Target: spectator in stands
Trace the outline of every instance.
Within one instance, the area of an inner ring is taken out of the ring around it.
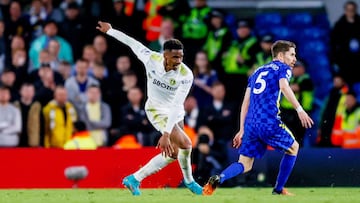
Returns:
[[[58,69],[59,74],[61,75],[64,80],[65,81],[72,76],[72,67],[70,63],[66,61],[60,61]]]
[[[12,102],[19,99],[20,96],[19,95],[18,89],[16,89],[15,85],[14,87],[16,79],[16,75],[13,69],[8,68],[4,70],[0,77],[1,80],[0,83],[8,88],[10,92],[10,101]]]
[[[27,50],[27,47],[25,46],[25,42],[23,37],[19,36],[14,36],[11,41],[10,43],[10,47],[8,48],[7,49],[6,54],[5,65],[8,66],[12,63],[12,57],[15,51],[20,49]]]
[[[112,22],[113,27],[117,28],[124,31],[124,32],[129,34],[131,36],[135,36],[133,37],[140,40],[141,41],[145,41],[144,37],[145,33],[143,29],[142,28],[142,21],[144,17],[145,19],[145,13],[141,12],[142,13],[138,12],[135,11],[130,13],[125,13],[127,12],[125,11],[130,9],[125,2],[125,0],[113,0],[113,6],[111,10],[107,11],[107,14],[106,21]],[[119,50],[119,44],[116,44],[116,46]],[[109,39],[113,42],[116,42],[111,39]],[[120,54],[124,54],[126,53],[122,53]]]
[[[335,146],[340,146],[348,148],[351,147],[355,147],[360,148],[360,106],[356,99],[357,95],[352,91],[347,91],[344,102],[345,106],[338,106],[336,114],[336,119],[337,119],[332,132],[332,141]]]
[[[65,12],[65,17],[64,21],[60,23],[59,28],[59,35],[63,37],[72,45],[73,51],[73,58],[77,59],[81,57],[84,45],[92,40],[94,36],[94,31],[91,31],[88,24],[92,22],[89,18],[85,19],[81,14],[79,4],[76,2],[72,2],[67,5]]]
[[[119,111],[119,106],[124,106],[127,102],[126,94],[123,93],[123,91],[119,90],[119,87],[123,87],[123,75],[127,72],[133,69],[132,66],[132,62],[129,56],[127,55],[122,55],[117,58],[116,66],[116,70],[111,76],[109,80],[111,85],[109,88],[110,94],[109,98],[111,98],[110,105],[112,110],[113,120],[113,124],[117,124],[120,122],[118,113]]]
[[[86,45],[83,47],[82,54],[82,58],[88,61],[89,63],[89,72],[87,73],[92,73],[92,70],[96,61],[100,61],[102,60],[96,50],[94,46],[92,45]]]
[[[28,15],[29,21],[31,28],[32,33],[31,34],[31,40],[32,40],[42,35],[43,33],[43,27],[44,23],[47,19],[47,13],[42,1],[43,0],[32,0],[31,3],[31,5],[27,15]]]
[[[160,30],[160,34],[157,40],[151,41],[149,45],[149,48],[154,51],[161,52],[163,51],[163,44],[168,40],[174,38],[174,25],[172,20],[170,19],[163,19],[161,23]]]
[[[324,107],[322,110],[319,132],[318,132],[320,140],[319,142],[319,146],[327,147],[332,146],[331,137],[332,131],[335,121],[336,113],[338,105],[339,106],[344,106],[344,104],[345,96],[348,90],[348,87],[346,83],[343,78],[339,75],[335,75],[333,79],[333,86],[330,92],[328,97],[324,102]]]
[[[271,47],[274,41],[274,37],[270,34],[266,34],[260,37],[260,44],[261,50],[256,54],[255,63],[252,67],[252,72],[257,68],[263,65],[272,61]]]
[[[52,38],[49,42],[48,49],[50,59],[50,63],[53,70],[58,71],[59,71],[59,65],[60,61],[67,60],[63,58],[59,58],[61,57],[60,52],[60,44],[57,40],[53,39]]]
[[[57,86],[54,91],[54,100],[50,101],[43,109],[44,123],[44,131],[45,129],[44,138],[44,146],[47,148],[63,148],[65,143],[70,140],[73,130],[73,122],[77,121],[77,116],[76,111],[72,104],[67,101],[67,90],[62,86]]]
[[[221,67],[221,61],[222,56],[226,50],[231,44],[233,37],[229,29],[224,21],[224,14],[218,10],[214,10],[208,15],[210,15],[209,19],[210,23],[209,32],[205,43],[203,49],[206,53],[210,62],[219,75],[222,80],[224,71]]]
[[[184,45],[187,56],[188,57],[184,58],[186,64],[193,64],[195,53],[200,50],[203,46],[205,42],[208,32],[207,18],[212,9],[207,5],[207,0],[194,0],[194,6],[189,12],[184,15],[180,16],[181,29],[181,33],[182,41]]]
[[[223,163],[226,158],[226,154],[219,153],[214,147],[214,134],[209,128],[205,126],[201,126],[197,132],[198,136],[198,142],[196,143],[196,147],[193,152],[193,157],[192,161],[195,163],[194,177],[199,184],[204,185],[211,175],[219,173],[223,168]]]
[[[189,1],[184,1],[172,0],[174,1],[170,1],[166,4],[159,8],[158,13],[159,14],[164,18],[168,19],[169,17],[173,22],[175,27],[180,27],[181,23],[179,17],[185,14],[189,14],[187,13],[191,10],[190,9]],[[178,37],[179,33],[178,33],[174,35],[177,35]]]
[[[7,59],[9,56],[7,52],[7,40],[4,35],[5,27],[4,21],[2,20],[0,20],[0,75],[4,69],[5,68]]]
[[[26,81],[28,78],[28,72],[27,53],[25,49],[18,49],[13,52],[10,68],[15,72],[16,78],[14,85],[15,90],[19,90],[22,83]]]
[[[87,101],[86,96],[86,91],[89,86],[95,85],[99,85],[98,81],[92,77],[88,75],[89,65],[89,61],[81,58],[77,60],[75,69],[76,71],[76,75],[69,78],[65,81],[65,88],[67,89],[68,97],[69,101],[74,105],[76,109],[79,109]]]
[[[191,141],[193,149],[195,147],[196,147],[197,140],[198,138],[196,130],[197,128],[197,123],[199,112],[199,108],[196,100],[194,96],[189,95],[185,100],[184,103],[185,116],[184,117],[184,132],[187,134]]]
[[[163,18],[158,12],[159,9],[169,3],[173,1],[174,0],[163,0],[161,1],[146,1],[144,6],[145,18],[142,23],[142,27],[145,32],[145,37],[146,41],[151,42],[156,40],[159,38],[161,27],[161,23],[163,19]]]
[[[34,40],[31,44],[29,52],[29,57],[33,68],[36,69],[38,68],[41,62],[39,60],[39,54],[43,49],[47,49],[50,41],[52,39],[54,39],[58,41],[60,45],[60,49],[59,58],[61,58],[71,63],[73,63],[73,55],[72,48],[68,41],[67,41],[63,38],[59,36],[58,35],[58,27],[56,22],[54,21],[47,21],[44,26],[44,34]]]
[[[138,78],[136,74],[131,69],[123,74],[122,81],[123,83],[122,90],[127,96],[127,92],[132,88],[138,86]]]
[[[22,129],[21,128],[22,124],[21,123],[21,115],[19,109],[18,109],[12,104],[10,102],[11,97],[10,90],[7,86],[1,85],[0,86],[0,147],[17,147],[19,144],[19,133],[20,133]]]
[[[225,101],[225,96],[226,92],[225,87],[221,82],[217,82],[213,84],[211,91],[213,98],[212,104],[206,107],[200,107],[199,118],[197,125],[200,126],[207,126],[213,131],[216,144],[225,146],[228,141],[231,140],[235,132],[235,125],[237,122],[237,114],[233,104]],[[225,152],[227,150],[224,148]]]
[[[115,55],[110,52],[108,48],[108,44],[107,40],[104,35],[100,34],[96,36],[95,37],[92,44],[96,51],[98,55],[98,60],[101,60],[104,64],[108,72],[112,72],[113,70],[109,69],[111,68],[113,69],[114,64],[115,66],[116,59]]]
[[[52,20],[58,23],[62,22],[64,18],[64,15],[60,8],[57,7],[53,5],[53,0],[42,0],[43,5],[47,13],[47,20]]]
[[[59,4],[59,8],[62,9],[63,12],[67,11],[66,10],[69,6],[69,4],[76,2],[80,7],[83,6],[83,1],[81,0],[64,0],[60,3]]]
[[[120,114],[121,116],[120,123],[116,124],[120,127],[112,132],[117,134],[117,138],[130,134],[135,136],[138,142],[143,146],[156,146],[158,139],[161,135],[157,132],[148,120],[145,113],[143,106],[143,94],[142,90],[138,87],[133,87],[128,90],[127,95],[129,102],[121,108]]]
[[[74,128],[72,136],[70,140],[65,143],[64,148],[66,150],[76,150],[80,149],[85,150],[92,150],[97,149],[98,146],[92,137],[90,133],[87,129],[86,124],[82,121],[75,121],[73,125],[73,129]]]
[[[203,107],[206,106],[210,105],[212,103],[212,99],[211,90],[213,84],[218,81],[218,79],[217,72],[213,70],[208,60],[208,58],[207,54],[203,51],[198,51],[195,58],[195,63],[193,71],[194,75],[194,85],[192,91],[192,95],[196,98],[198,105]]]
[[[360,17],[357,12],[358,6],[354,1],[347,1],[344,5],[344,13],[335,24],[332,30],[331,35],[331,39],[332,61],[339,66],[339,74],[343,77],[350,87],[355,83],[360,82],[360,78],[355,74],[352,73],[360,67],[360,63],[359,59],[360,55]]]
[[[302,62],[298,60],[295,64],[293,68],[293,76],[290,80],[290,86],[294,93],[297,99],[305,111],[310,115],[312,111],[313,107],[314,93],[314,86],[310,77],[306,72],[305,66]],[[283,121],[286,125],[293,133],[300,146],[302,146],[306,130],[302,125],[297,112],[292,106],[290,102],[284,97],[282,97],[280,103],[281,114],[280,115]]]
[[[101,100],[101,91],[99,85],[90,85],[86,91],[87,101],[78,111],[79,116],[79,120],[85,122],[87,128],[90,132],[91,137],[93,138],[95,142],[98,147],[106,146],[108,142],[108,129],[111,125],[111,113],[109,105]]]
[[[33,84],[29,83],[23,83],[21,87],[20,92],[21,98],[13,104],[19,109],[21,113],[22,123],[22,130],[20,136],[19,147],[38,147],[42,145],[41,136],[40,138],[42,124],[41,117],[42,112],[41,111],[42,108],[40,102],[34,100],[35,92],[35,88]]]
[[[49,63],[43,63],[38,71],[38,75],[39,79],[38,79],[34,82],[36,91],[35,97],[35,101],[36,100],[40,102],[42,106],[44,106],[53,99],[54,91],[57,85],[63,85],[63,81],[62,78],[57,77],[56,74],[51,68]]]
[[[93,70],[93,74],[92,74],[97,81],[98,79],[98,83],[99,81],[102,96],[102,100],[107,103],[109,103],[111,99],[110,86],[110,81],[109,79],[107,70],[104,64],[100,61],[96,61],[94,64]]]
[[[256,54],[260,51],[257,38],[252,34],[252,29],[249,20],[240,20],[237,25],[237,33],[238,39],[233,41],[233,42],[224,55],[222,59],[222,63],[225,73],[224,83],[226,88],[227,93],[227,98],[231,99],[235,102],[240,105],[242,101],[242,95],[244,94],[247,83],[248,75],[250,74],[252,65],[255,63],[255,58]]]
[[[187,97],[184,103],[185,115],[184,121],[184,125],[186,125],[193,129],[196,129],[197,127],[197,123],[199,112],[199,106],[195,97],[190,95],[190,96]]]
[[[2,12],[4,21],[5,23],[5,39],[10,40],[6,43],[9,44],[13,37],[17,35],[23,37],[27,46],[30,42],[31,36],[31,28],[28,19],[22,12],[22,8],[19,2],[20,1],[12,1],[10,2],[9,11],[7,12]]]

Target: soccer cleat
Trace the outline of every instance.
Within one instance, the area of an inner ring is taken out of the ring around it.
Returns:
[[[139,188],[140,184],[140,182],[135,179],[134,175],[130,175],[126,177],[125,177],[122,182],[123,185],[129,189],[134,196],[139,196],[141,193]]]
[[[275,190],[276,189],[273,189],[272,194],[274,195],[278,195],[291,196],[295,196],[295,194],[288,192],[287,189],[283,188],[281,192],[280,190],[280,192]]]
[[[197,195],[202,195],[203,189],[199,184],[194,181],[190,182],[192,183],[186,184],[185,182],[185,186],[192,192]]]
[[[208,181],[205,185],[203,189],[203,195],[212,195],[213,193],[220,183],[220,176],[218,175],[213,175],[215,176],[211,176]]]

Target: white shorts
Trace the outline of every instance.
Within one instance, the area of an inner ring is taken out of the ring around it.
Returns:
[[[166,127],[168,116],[171,109],[172,108],[162,107],[158,105],[160,104],[155,104],[154,102],[147,100],[147,102],[145,104],[145,110],[147,117],[150,122],[155,128],[156,129],[162,133],[163,133]],[[185,114],[185,112],[186,111],[182,110],[177,117],[176,122],[177,123],[181,121],[183,121]]]

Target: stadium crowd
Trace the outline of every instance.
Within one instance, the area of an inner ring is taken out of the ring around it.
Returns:
[[[144,1],[145,11],[137,9],[135,0],[95,0],[91,1],[71,0],[0,0],[0,43],[0,147],[35,147],[58,148],[75,148],[80,146],[70,142],[88,142],[89,146],[97,147],[136,148],[144,146],[155,146],[160,135],[147,120],[143,107],[145,93],[145,83],[144,67],[126,46],[102,34],[95,29],[98,20],[108,21],[116,28],[121,30],[140,41],[155,51],[161,51],[165,40],[176,37],[184,43],[185,51],[184,62],[193,69],[194,77],[193,89],[185,102],[185,130],[192,140],[194,149],[193,160],[198,165],[194,175],[214,174],[222,169],[227,163],[227,147],[238,127],[239,107],[247,82],[248,76],[258,67],[272,60],[270,50],[272,43],[279,38],[275,33],[259,29],[256,19],[243,19],[223,10],[210,8],[205,0],[195,0],[192,8],[188,1],[166,0],[154,0]],[[302,128],[295,111],[284,98],[280,102],[284,121],[292,131],[302,146],[306,136],[316,136],[314,146],[339,147],[360,147],[360,109],[359,105],[360,77],[351,72],[359,67],[360,45],[360,18],[357,12],[357,5],[353,2],[347,2],[344,6],[344,13],[333,27],[326,30],[329,40],[325,42],[329,49],[327,55],[332,67],[319,74],[311,63],[317,61],[316,56],[309,60],[300,48],[299,60],[293,70],[291,86],[306,112],[318,117],[318,132],[306,131]],[[330,75],[334,82],[323,97],[317,98],[316,91],[325,86],[318,86],[321,81],[313,77],[320,74]],[[88,132],[72,137],[75,121],[83,122]],[[307,50],[310,54],[316,50]],[[296,38],[289,38],[297,42]]]

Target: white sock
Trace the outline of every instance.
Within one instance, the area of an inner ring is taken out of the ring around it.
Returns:
[[[186,184],[190,183],[194,181],[192,174],[191,159],[190,161],[191,152],[191,148],[189,149],[179,149],[177,159],[178,157],[178,160],[181,170],[183,174],[184,180]]]
[[[165,157],[161,155],[161,153],[151,159],[148,163],[133,174],[136,180],[137,180],[140,182],[145,178],[157,172],[167,165],[175,160],[175,159],[168,157],[165,158]]]

